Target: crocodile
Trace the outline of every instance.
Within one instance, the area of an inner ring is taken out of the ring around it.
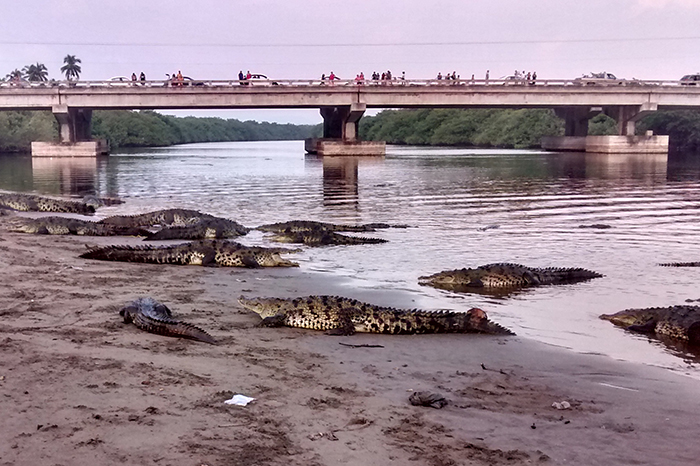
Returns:
[[[87,215],[91,215],[95,213],[94,206],[79,202],[49,198],[35,195],[16,193],[0,193],[0,205],[18,211],[31,211],[54,212],[73,213]]]
[[[390,228],[407,228],[407,225],[392,225],[384,223],[372,223],[361,225],[343,225],[323,222],[300,220],[294,220],[292,221],[275,223],[258,226],[255,229],[265,232],[283,233],[288,232],[308,231],[322,229],[329,231],[336,232],[340,231],[347,232],[373,232],[377,229]]]
[[[694,344],[700,343],[700,306],[684,305],[677,305],[669,307],[658,307],[639,309],[628,309],[612,314],[604,314],[599,317],[609,321],[630,331],[651,334],[655,334],[659,337],[665,337],[675,340],[679,340]]]
[[[185,226],[195,224],[205,219],[216,219],[217,217],[194,210],[184,209],[165,209],[137,215],[121,215],[108,217],[100,220],[100,223],[113,224],[123,226],[141,227],[162,226]]]
[[[178,321],[172,318],[172,312],[167,306],[149,297],[139,298],[127,304],[120,310],[120,314],[123,318],[125,323],[133,323],[139,329],[160,335],[187,338],[212,344],[217,344],[217,341],[209,334],[205,331],[193,325]]]
[[[273,241],[287,243],[302,243],[309,246],[338,245],[378,244],[387,242],[387,240],[379,238],[357,237],[344,235],[320,228],[307,231],[295,231],[287,230],[269,237]]]
[[[662,263],[658,264],[661,266],[668,267],[700,267],[700,262],[671,262],[669,263]]]
[[[37,234],[64,235],[105,236],[147,236],[151,234],[148,230],[135,227],[124,227],[65,217],[47,216],[49,217],[33,218],[19,217],[15,218],[9,223],[8,230],[10,231]]]
[[[297,263],[282,258],[279,254],[299,252],[299,249],[268,248],[262,247],[248,247],[235,242],[231,242],[223,240],[201,240],[187,243],[165,246],[113,246],[90,248],[87,253],[80,254],[80,258],[114,261],[165,264],[240,267],[298,267]]]
[[[481,290],[486,291],[494,291],[521,288],[541,285],[574,283],[600,277],[604,275],[582,268],[532,268],[517,264],[507,263],[495,263],[472,268],[465,268],[440,272],[432,275],[419,277],[419,284],[433,286],[439,288],[461,291]]]
[[[232,220],[221,218],[202,218],[199,222],[183,226],[175,226],[164,228],[154,233],[150,233],[144,240],[160,240],[183,239],[189,240],[204,239],[212,239],[231,238],[244,235],[248,233],[249,229]]]
[[[320,330],[339,335],[350,335],[359,332],[394,334],[453,333],[479,333],[505,335],[513,335],[511,331],[489,320],[483,310],[474,307],[466,312],[409,310],[378,306],[349,298],[334,296],[309,296],[290,299],[274,298],[256,298],[248,299],[241,295],[238,301],[240,305],[259,314],[264,326],[286,326]]]
[[[94,195],[87,195],[83,197],[82,202],[88,205],[92,206],[96,209],[103,206],[109,206],[123,204],[124,202],[123,200],[115,198],[101,198]]]

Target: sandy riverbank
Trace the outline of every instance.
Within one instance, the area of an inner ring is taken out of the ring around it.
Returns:
[[[401,293],[360,293],[327,276],[298,269],[223,269],[89,261],[77,258],[87,244],[128,242],[113,238],[32,236],[0,230],[0,267],[2,274],[0,337],[0,416],[3,420],[0,442],[0,464],[35,465],[147,464],[152,465],[396,465],[633,464],[694,465],[700,455],[697,426],[699,381],[658,368],[624,363],[597,355],[581,355],[517,337],[461,335],[331,337],[311,330],[257,328],[258,317],[241,309],[235,302],[239,294],[289,296],[312,294],[341,294],[381,304],[409,307],[411,298]],[[122,322],[117,312],[122,304],[138,296],[152,296],[169,305],[178,318],[204,328],[221,341],[218,346],[148,334]],[[409,405],[408,397],[413,389],[442,393],[450,402],[441,410]],[[246,408],[224,405],[234,392],[258,398]],[[566,399],[573,408],[559,411],[550,405]],[[383,348],[351,348],[340,343],[379,345]]]

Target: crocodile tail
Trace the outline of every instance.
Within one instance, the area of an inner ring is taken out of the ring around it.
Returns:
[[[668,267],[700,267],[700,262],[673,262],[669,263],[660,263],[659,266]]]
[[[117,246],[107,246],[105,247],[90,248],[87,252],[80,255],[81,258],[90,259],[112,261],[136,262],[145,263],[168,263],[166,250],[159,254],[155,248],[145,247]]]
[[[144,315],[143,313],[138,312],[132,315],[132,319],[137,328],[152,333],[167,336],[186,338],[204,342],[215,345],[217,342],[212,336],[205,331],[191,324],[175,321],[155,319]]]
[[[143,240],[148,241],[162,240],[179,239],[204,239],[204,230],[194,225],[195,226],[183,227],[166,227],[154,233],[151,233]]]
[[[543,285],[550,282],[557,283],[562,283],[586,280],[603,277],[602,274],[583,268],[547,268],[543,269],[532,269],[532,276],[538,279]]]
[[[355,236],[349,236],[335,233],[337,234],[333,235],[338,244],[350,245],[365,244],[377,244],[389,242],[387,240],[380,238],[363,237]]]

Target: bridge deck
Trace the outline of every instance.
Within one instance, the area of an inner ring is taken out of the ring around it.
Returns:
[[[168,81],[149,81],[142,83],[98,81],[89,81],[73,83],[63,82],[17,85],[6,82],[0,83],[0,110],[50,110],[57,107],[67,107],[93,109],[212,109],[235,108],[315,108],[363,103],[368,108],[468,107],[501,108],[531,108],[629,106],[657,104],[659,109],[674,109],[700,106],[700,86],[681,85],[679,81],[628,81],[618,85],[586,85],[576,80],[550,80],[526,81],[476,80],[448,81],[422,80],[366,81],[362,84],[352,81],[336,81],[333,85],[307,80],[277,80],[256,82],[243,85],[237,81],[195,81],[179,87]]]

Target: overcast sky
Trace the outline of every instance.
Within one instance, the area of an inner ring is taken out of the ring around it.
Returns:
[[[33,0],[26,2],[1,0],[0,29],[0,76],[37,61],[46,65],[52,78],[59,78],[63,59],[68,53],[82,59],[82,80],[97,80],[144,71],[149,79],[165,79],[165,74],[180,71],[196,79],[235,79],[239,70],[261,73],[277,79],[317,78],[332,71],[342,78],[354,78],[357,73],[390,70],[395,76],[405,70],[407,78],[426,79],[455,70],[460,76],[482,78],[488,68],[492,79],[513,73],[514,69],[536,71],[540,78],[572,78],[588,72],[609,71],[620,77],[646,79],[678,79],[684,74],[700,71],[700,0],[343,0],[120,0],[109,2],[90,0]],[[215,113],[222,117],[298,123],[317,123],[322,120],[316,110],[244,110]]]

